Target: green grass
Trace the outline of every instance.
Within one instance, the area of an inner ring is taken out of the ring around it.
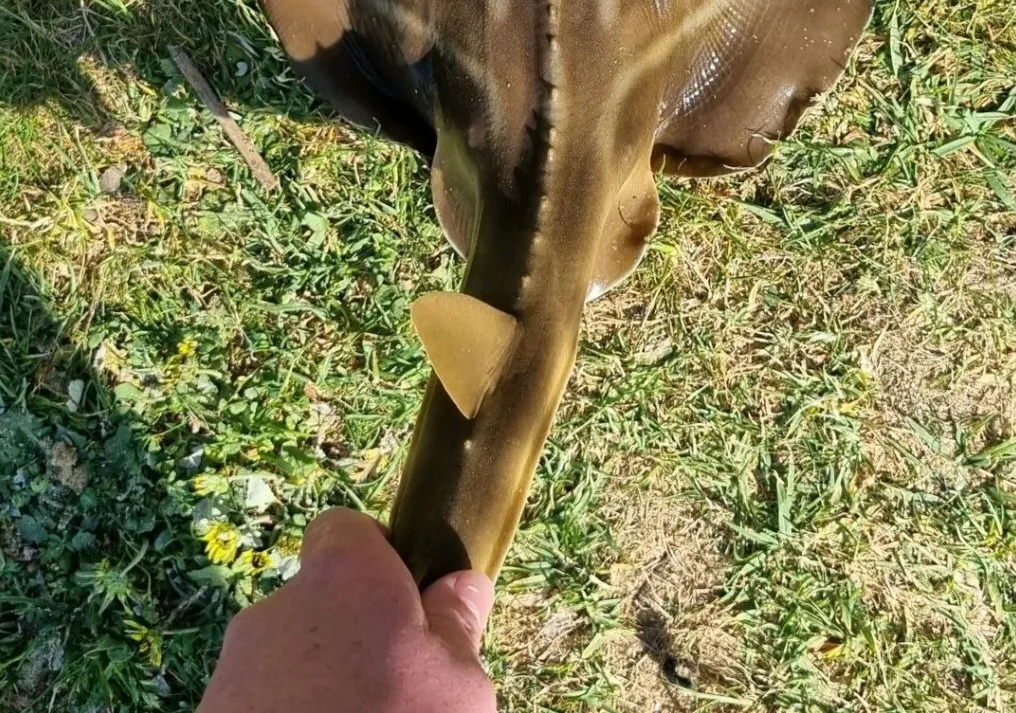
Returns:
[[[764,170],[728,180],[663,184],[664,220],[656,245],[633,279],[589,310],[578,363],[501,583],[486,654],[507,711],[1008,711],[1016,704],[1016,21],[1004,0],[879,3],[874,24],[844,82]],[[423,162],[410,152],[333,125],[330,113],[293,79],[254,4],[243,0],[2,0],[0,12],[0,710],[190,710],[201,694],[230,613],[275,589],[290,571],[305,524],[321,509],[340,503],[381,515],[389,505],[428,369],[406,314],[414,295],[456,285],[462,268],[436,228]],[[266,196],[168,61],[167,44],[182,44],[238,116],[284,185]],[[119,193],[101,192],[102,172],[120,164],[126,171]]]

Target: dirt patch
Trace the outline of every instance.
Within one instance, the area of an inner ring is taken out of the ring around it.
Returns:
[[[153,208],[143,200],[129,195],[109,196],[104,202],[84,211],[83,216],[92,235],[105,237],[107,245],[92,242],[89,257],[94,263],[107,254],[109,250],[120,244],[139,245],[162,235],[162,225]],[[106,247],[105,251],[95,254],[101,247]]]
[[[620,626],[593,636],[587,615],[553,591],[505,592],[498,600],[487,637],[495,646],[498,665],[511,673],[502,679],[502,694],[508,702],[532,701],[573,689],[577,682],[544,678],[550,670],[561,671],[594,649],[605,663],[610,682],[619,687],[613,699],[619,713],[692,710],[703,702],[694,694],[750,689],[749,676],[742,664],[742,636],[732,611],[720,601],[730,562],[724,548],[728,539],[727,514],[707,509],[679,497],[672,473],[644,475],[638,486],[630,473],[614,477],[600,499],[603,518],[610,522],[616,549],[624,558],[610,568],[607,580],[621,603],[616,611]],[[543,691],[533,699],[532,686],[541,685]],[[739,710],[719,704],[715,710]]]
[[[63,441],[58,441],[49,449],[48,462],[50,473],[60,484],[78,493],[82,491],[87,484],[87,473],[84,467],[78,464],[78,454],[76,449],[71,445]]]
[[[1012,380],[1016,373],[1016,354],[1007,355],[997,354],[988,362],[957,372],[955,356],[943,353],[925,342],[915,330],[885,332],[870,356],[870,365],[879,382],[885,404],[893,411],[918,419],[968,423],[986,416],[997,416],[1000,420],[997,428],[1010,434],[1016,421],[1016,398]]]
[[[587,305],[583,315],[582,338],[593,344],[601,345],[606,343],[620,331],[629,328],[643,319],[650,306],[650,300],[638,291],[630,289],[623,285]]]
[[[967,569],[962,561],[951,561],[947,552],[924,539],[918,540],[902,535],[898,522],[875,524],[869,528],[865,540],[867,548],[857,554],[845,570],[852,580],[861,585],[862,597],[871,613],[877,616],[888,616],[905,624],[924,637],[947,637],[953,626],[941,592],[935,592],[935,582],[945,585],[940,573],[949,572],[948,586],[957,601],[963,602],[964,622],[974,630],[981,631],[997,628],[1002,622],[993,610],[975,572]]]
[[[915,676],[939,688],[938,695],[955,696],[955,706],[966,706],[969,682],[964,673],[975,660],[980,693],[990,710],[1011,710],[1015,699],[1010,684],[1014,661],[1003,643],[1007,638],[1007,627],[999,600],[998,581],[1011,581],[1016,574],[1011,564],[996,570],[992,576],[982,568],[985,560],[969,559],[950,551],[956,544],[953,534],[919,526],[916,531],[895,521],[874,523],[865,530],[865,548],[857,552],[844,571],[858,587],[861,599],[878,633],[874,636],[886,660]],[[872,697],[889,703],[893,694],[876,683],[872,687]]]
[[[625,553],[625,560],[612,568],[611,581],[623,598],[621,618],[626,630],[607,644],[606,657],[608,668],[621,684],[619,711],[691,711],[698,702],[687,690],[707,692],[715,688],[748,688],[748,675],[742,664],[741,636],[732,612],[720,602],[724,580],[730,563],[723,546],[727,538],[726,513],[703,510],[676,495],[665,477],[657,476],[638,494],[622,488],[604,500],[614,505],[609,517],[619,550]]]
[[[1016,325],[1011,318],[1016,299],[1016,262],[996,246],[986,243],[966,257],[962,274],[935,282],[878,334],[870,346],[861,349],[861,367],[873,380],[875,405],[865,426],[864,449],[876,473],[921,489],[941,487],[964,488],[977,484],[970,479],[992,477],[990,462],[977,463],[977,454],[1014,436],[1016,427]]]
[[[493,618],[493,628],[500,634],[497,638],[498,647],[510,666],[517,670],[538,666],[559,664],[577,651],[581,651],[586,643],[586,620],[577,612],[563,606],[549,607],[550,598],[536,592],[505,597],[499,604]]]
[[[972,455],[1012,437],[1016,431],[1016,352],[979,350],[963,358],[937,348],[922,337],[919,327],[884,332],[864,361],[864,368],[874,376],[877,389],[877,417],[871,424],[866,449],[877,470],[884,472],[907,472],[898,455],[886,442],[892,439],[920,458],[927,467],[954,480],[962,475],[956,470],[962,466],[959,456]]]

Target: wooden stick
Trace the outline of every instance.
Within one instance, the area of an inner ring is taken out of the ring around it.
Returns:
[[[179,46],[169,46],[169,53],[184,77],[216,119],[227,136],[237,149],[252,171],[255,177],[266,191],[272,191],[278,187],[279,181],[251,141],[232,117],[225,106],[185,52]]]

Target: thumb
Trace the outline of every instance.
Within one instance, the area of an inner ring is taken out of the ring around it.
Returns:
[[[479,651],[482,635],[494,602],[494,585],[486,575],[478,571],[463,571],[446,576],[428,587],[422,596],[422,605],[432,634],[438,637],[453,651],[473,656]]]

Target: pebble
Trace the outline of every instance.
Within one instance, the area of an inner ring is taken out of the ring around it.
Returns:
[[[122,164],[109,167],[100,175],[100,190],[104,193],[111,194],[119,191],[126,172],[126,166]]]

